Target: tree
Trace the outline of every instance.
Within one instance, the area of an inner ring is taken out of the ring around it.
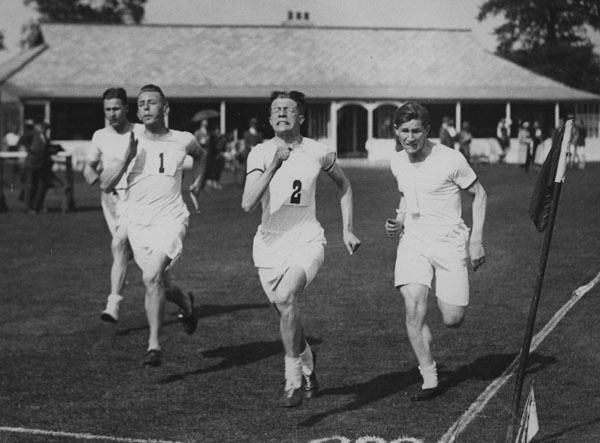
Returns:
[[[21,49],[27,49],[36,47],[45,43],[43,35],[41,29],[40,24],[34,20],[30,20],[22,25],[21,31],[20,46]]]
[[[579,89],[600,93],[600,56],[594,53],[594,49],[587,34],[587,28],[600,30],[600,2],[596,0],[487,0],[481,5],[478,18],[480,22],[490,15],[504,15],[506,22],[493,30],[498,39],[497,54],[533,71]]]
[[[144,16],[144,5],[148,0],[24,0],[25,5],[29,6],[33,5],[41,15],[41,20],[47,22],[52,22],[75,23],[79,22],[98,23],[112,23],[139,24],[142,20]]]

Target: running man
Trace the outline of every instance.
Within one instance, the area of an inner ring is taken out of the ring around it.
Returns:
[[[182,170],[186,155],[193,156],[192,181],[188,191],[195,193],[199,191],[206,158],[206,153],[191,133],[169,129],[164,121],[169,109],[167,100],[161,89],[154,84],[141,87],[137,101],[137,114],[144,127],[137,140],[131,132],[126,160],[119,168],[108,172],[102,179],[105,192],[111,192],[124,174],[126,174],[127,192],[121,206],[120,223],[125,228],[136,262],[142,271],[143,281],[146,289],[145,306],[149,327],[149,339],[144,364],[152,367],[159,366],[162,360],[162,352],[159,338],[165,299],[179,306],[181,314],[180,318],[186,333],[192,334],[197,326],[197,318],[194,312],[194,302],[192,294],[185,295],[171,280],[169,270],[181,254],[190,214],[181,195]]]
[[[93,134],[90,153],[84,169],[84,176],[89,185],[93,185],[98,181],[104,165],[110,165],[116,162],[124,161],[131,131],[138,135],[143,129],[143,125],[131,123],[127,118],[128,107],[126,91],[122,88],[114,87],[106,90],[102,96],[106,126]],[[128,257],[131,253],[125,230],[119,229],[118,210],[119,202],[123,198],[126,186],[126,180],[122,179],[111,193],[101,192],[101,205],[105,220],[112,237],[111,244],[111,250],[113,259],[110,276],[110,293],[107,298],[106,306],[100,316],[101,320],[112,323],[117,323],[120,304],[123,298],[121,294],[126,276]]]
[[[431,352],[432,336],[425,319],[429,291],[434,287],[444,324],[449,327],[458,327],[464,319],[469,300],[468,264],[469,256],[472,270],[477,270],[485,261],[482,238],[486,209],[486,193],[467,161],[459,152],[440,144],[435,144],[427,139],[430,129],[428,110],[415,102],[406,102],[395,112],[394,126],[403,150],[394,154],[391,163],[391,170],[397,180],[401,196],[397,217],[386,221],[385,228],[389,236],[399,236],[395,273],[395,284],[404,298],[406,314],[406,326],[409,340],[416,356],[423,381],[421,389],[412,399],[419,400],[430,398],[437,392],[438,385],[437,368]],[[461,214],[461,190],[466,190],[472,197],[472,228],[470,236]]]
[[[353,254],[361,244],[353,232],[353,202],[351,184],[336,161],[336,153],[327,147],[300,134],[300,128],[304,120],[305,95],[297,91],[283,92],[272,93],[270,105],[270,123],[275,133],[275,138],[255,146],[250,152],[247,161],[247,176],[242,201],[242,208],[247,212],[252,211],[258,204],[262,203],[262,219],[254,238],[253,257],[263,289],[280,316],[280,331],[284,348],[285,384],[282,403],[286,408],[301,405],[304,396],[311,398],[318,389],[314,353],[306,341],[298,307],[298,297],[315,277],[324,260],[324,247],[326,243],[324,232],[315,215],[315,197],[317,178],[322,170],[336,183],[339,192],[342,217],[343,240],[349,253]]]

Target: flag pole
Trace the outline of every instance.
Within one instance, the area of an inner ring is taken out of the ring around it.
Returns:
[[[539,263],[539,269],[533,295],[530,306],[526,328],[520,352],[517,374],[514,390],[510,420],[506,437],[506,443],[514,443],[515,426],[517,425],[519,418],[519,407],[524,380],[537,312],[539,302],[541,294],[548,257],[561,190],[566,170],[567,153],[571,139],[572,123],[572,119],[566,122],[562,139],[560,155],[552,193],[552,199],[550,213],[548,223],[545,229]]]

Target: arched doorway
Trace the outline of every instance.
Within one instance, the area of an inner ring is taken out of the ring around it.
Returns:
[[[367,113],[366,109],[359,105],[353,104],[348,104],[340,108],[337,113],[337,146],[339,155],[347,157],[361,157],[366,156],[367,124]]]
[[[394,138],[393,118],[397,107],[396,105],[388,104],[384,104],[374,109],[373,116],[373,137],[379,139],[389,139]]]

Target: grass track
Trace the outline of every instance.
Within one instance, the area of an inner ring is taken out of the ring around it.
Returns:
[[[484,243],[489,262],[471,278],[472,303],[465,326],[459,331],[445,330],[433,302],[430,313],[436,358],[447,381],[444,395],[428,403],[410,404],[407,392],[418,387],[416,365],[404,333],[402,300],[390,284],[396,245],[386,237],[381,226],[398,202],[394,180],[388,170],[347,166],[345,170],[352,181],[355,195],[355,229],[364,244],[356,256],[349,257],[341,244],[340,215],[333,184],[322,178],[318,198],[318,216],[327,232],[326,262],[303,300],[305,328],[318,355],[322,396],[296,410],[281,410],[276,404],[284,367],[276,317],[264,297],[251,262],[251,242],[260,214],[245,215],[239,208],[241,188],[229,183],[222,192],[207,192],[201,196],[202,214],[191,221],[183,257],[173,272],[179,285],[196,293],[201,321],[196,335],[188,338],[176,323],[173,308],[168,309],[164,331],[165,362],[161,368],[149,371],[140,366],[147,336],[139,271],[131,265],[120,323],[115,328],[97,321],[108,289],[109,236],[100,212],[97,191],[76,184],[77,212],[64,215],[54,211],[33,217],[17,210],[16,194],[7,192],[10,213],[0,214],[0,387],[0,425],[128,437],[210,442],[302,442],[338,434],[353,439],[371,434],[389,441],[403,435],[435,442],[515,356],[520,346],[535,278],[542,237],[526,216],[534,176],[509,165],[480,166],[475,168],[489,195]],[[597,381],[600,298],[596,287],[580,302],[539,349],[533,359],[535,384],[541,425],[538,441],[591,442],[600,440]],[[567,299],[573,289],[591,279],[600,269],[598,207],[600,203],[600,165],[592,165],[584,171],[570,171],[564,186],[537,324],[539,329]],[[503,442],[512,391],[511,382],[458,440],[466,442]],[[3,433],[0,442],[70,441],[65,439]],[[50,192],[48,205],[59,207],[58,198]]]

